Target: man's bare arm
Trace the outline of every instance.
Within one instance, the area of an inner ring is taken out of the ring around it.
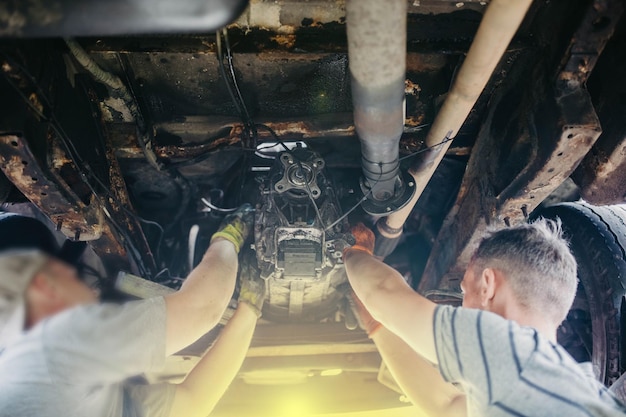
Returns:
[[[229,241],[217,238],[213,241],[202,260],[189,275],[180,290],[175,293],[165,297],[167,312],[166,337],[166,354],[170,355],[191,344],[214,327],[219,321],[228,305],[234,290],[238,266],[238,257],[234,245]]]
[[[428,416],[436,417],[440,416],[455,417],[463,417],[467,415],[465,395],[451,384],[445,382],[438,369],[419,355],[401,339],[386,328],[382,327],[370,335],[389,370],[400,387],[413,404],[419,408]]]
[[[205,417],[209,415],[239,371],[248,350],[254,331],[257,320],[257,315],[247,303],[240,303],[234,314],[222,331],[216,342],[189,374],[182,384],[177,386],[173,404],[170,414],[171,417]]]
[[[348,277],[353,290],[373,317],[383,325],[401,338],[416,352],[433,363],[437,363],[433,330],[433,317],[436,304],[430,301],[413,291],[400,274],[392,268],[363,251],[355,250],[347,250],[344,254],[344,261]]]

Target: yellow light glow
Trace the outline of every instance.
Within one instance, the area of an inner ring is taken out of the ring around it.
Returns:
[[[320,372],[320,376],[337,376],[343,373],[343,370],[341,369],[327,369],[329,370],[324,370]]]
[[[312,412],[311,404],[309,399],[304,397],[299,396],[285,399],[280,405],[278,410],[277,417],[307,417],[311,416]]]

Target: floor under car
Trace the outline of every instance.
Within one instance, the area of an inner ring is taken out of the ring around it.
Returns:
[[[261,321],[258,326],[250,349],[238,375],[212,414],[216,416],[242,416],[247,415],[279,417],[313,416],[319,414],[328,415],[379,410],[393,412],[394,407],[414,411],[395,383],[389,372],[384,366],[375,346],[360,329],[348,331],[343,324],[287,325],[277,325]],[[201,343],[193,347],[169,358],[163,372],[147,376],[150,382],[166,381],[177,382],[197,363]]]

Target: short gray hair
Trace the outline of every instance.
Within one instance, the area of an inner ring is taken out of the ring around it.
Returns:
[[[471,265],[476,273],[480,273],[486,268],[494,268],[503,272],[521,306],[531,310],[542,311],[558,324],[564,320],[574,300],[577,286],[577,264],[563,236],[560,219],[552,220],[541,218],[529,224],[524,224],[489,232],[482,240],[472,258]]]

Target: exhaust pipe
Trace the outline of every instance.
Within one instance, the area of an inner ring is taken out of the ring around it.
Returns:
[[[409,175],[400,173],[399,156],[399,141],[403,132],[405,116],[404,109],[406,54],[406,36],[407,0],[348,0],[346,6],[348,49],[354,112],[354,120],[356,131],[361,143],[363,176],[361,182],[362,189],[367,198],[362,205],[365,211],[371,214],[389,214],[407,204],[414,191],[413,181]]]
[[[409,170],[415,184],[415,192],[408,203],[401,209],[380,220],[377,224],[377,256],[386,256],[393,250],[402,233],[404,224],[451,143],[449,139],[454,138],[479,97],[510,42],[517,31],[533,0],[493,0],[489,5],[482,20],[466,58],[449,93],[426,138],[426,146],[430,149],[418,157]]]

